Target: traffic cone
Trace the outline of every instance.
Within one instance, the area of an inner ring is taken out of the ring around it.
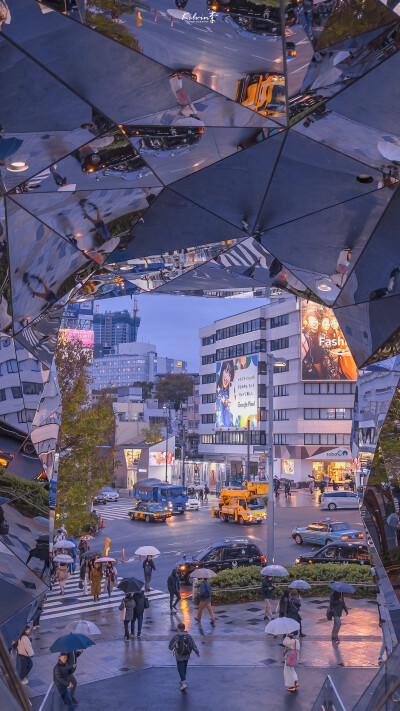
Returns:
[[[173,18],[171,15],[170,22],[171,27],[173,27]]]
[[[142,19],[141,12],[139,11],[137,11],[136,24],[138,26],[142,26]]]
[[[157,9],[156,11],[155,9],[155,14],[154,19],[155,23],[157,21],[158,13]]]
[[[102,519],[102,521],[101,528],[105,528],[104,519]]]
[[[122,552],[122,562],[125,562],[125,552],[123,547]]]

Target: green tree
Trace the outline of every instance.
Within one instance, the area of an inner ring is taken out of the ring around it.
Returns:
[[[145,400],[151,398],[154,385],[154,383],[145,381],[137,381],[133,383],[133,387],[141,387],[142,389],[142,396],[143,400]]]
[[[55,356],[62,401],[62,417],[60,439],[60,457],[57,490],[56,514],[59,520],[65,522],[70,532],[76,533],[91,521],[90,509],[92,500],[103,486],[109,486],[112,482],[114,470],[114,452],[115,418],[111,398],[103,394],[96,405],[90,404],[90,355],[79,342],[69,342],[59,340]]]
[[[187,400],[189,396],[193,395],[194,381],[191,376],[183,373],[181,374],[177,374],[168,373],[164,377],[159,379],[156,386],[156,397],[161,404],[167,402],[173,404],[175,409],[179,409],[183,402]]]
[[[142,427],[142,432],[145,438],[147,444],[156,444],[164,439],[162,431],[162,424],[152,424],[147,427]]]

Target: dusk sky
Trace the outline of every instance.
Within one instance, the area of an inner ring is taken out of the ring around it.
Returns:
[[[137,296],[139,310],[138,315],[141,319],[138,336],[138,340],[155,344],[159,355],[188,361],[188,370],[192,372],[198,372],[199,366],[199,348],[198,329],[218,319],[245,311],[260,306],[266,302],[262,299],[232,299],[191,297],[152,294]],[[109,311],[116,311],[126,309],[132,312],[134,300],[129,297],[122,297],[97,301],[100,312]]]

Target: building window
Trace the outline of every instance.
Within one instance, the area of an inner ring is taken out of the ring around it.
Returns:
[[[274,421],[280,421],[287,420],[289,419],[288,410],[284,409],[276,409],[278,410],[274,410]]]
[[[259,384],[258,389],[258,397],[261,398],[266,398],[267,396],[267,388],[265,384]]]
[[[24,394],[28,395],[39,394],[41,393],[43,389],[43,385],[40,383],[36,383],[24,382],[23,385],[23,390]]]
[[[304,445],[328,445],[332,446],[343,445],[349,446],[349,434],[315,433],[305,433],[304,436]]]
[[[17,413],[19,423],[28,423],[33,422],[34,417],[36,412],[36,410],[32,409],[23,409]]]
[[[273,372],[279,374],[279,373],[288,372],[289,370],[289,362],[287,359],[285,362],[285,365],[283,366],[274,365],[274,367]]]
[[[321,383],[304,383],[304,394],[354,394],[356,389],[356,382],[352,382],[328,383],[325,382]]]
[[[247,444],[247,430],[242,431],[220,431],[213,434],[209,434],[201,435],[201,444],[221,444],[242,445]],[[264,431],[258,431],[252,430],[250,433],[250,444],[255,445],[266,445],[266,435]]]
[[[258,318],[242,323],[233,325],[222,329],[218,329],[216,333],[216,340],[221,340],[229,338],[247,333],[258,330],[264,330],[266,327],[266,320],[263,318]]]
[[[252,341],[234,345],[232,346],[219,349],[216,352],[216,357],[217,361],[219,361],[251,354],[261,352],[266,352],[266,341],[263,339],[259,339],[261,340]]]
[[[289,347],[289,337],[285,337],[283,338],[272,340],[270,342],[270,351],[273,351],[285,349]]]
[[[202,338],[202,346],[205,346],[210,345],[215,343],[216,338],[215,334],[211,334],[213,335]]]
[[[287,445],[288,443],[288,435],[286,434],[275,434],[274,437],[274,444],[277,445]]]
[[[267,412],[266,408],[258,408],[258,420],[261,421],[266,421],[267,419]]]
[[[203,394],[202,397],[202,403],[204,404],[211,403],[215,403],[216,399],[216,393],[211,393],[209,394]]]
[[[215,383],[216,381],[216,375],[215,373],[212,373],[203,375],[201,380],[202,384],[206,384]]]
[[[208,354],[210,355],[202,356],[202,365],[212,364],[215,363],[215,355],[213,354]]]
[[[202,424],[210,424],[215,423],[215,414],[208,413],[206,414],[202,414],[201,416],[201,420]]]
[[[352,419],[353,413],[353,408],[304,408],[304,419],[313,420],[334,420],[343,419],[348,420]]]
[[[289,314],[284,314],[270,319],[270,328],[276,328],[276,327],[288,325],[289,321]]]
[[[18,373],[18,364],[17,360],[14,359],[6,361],[7,371],[9,374],[14,373]]]
[[[286,396],[289,394],[288,391],[288,385],[276,385],[278,386],[274,386],[274,397],[277,397]]]
[[[258,364],[258,373],[261,375],[266,375],[267,373],[267,365],[265,361],[259,361]]]
[[[22,398],[22,392],[21,387],[17,386],[11,388],[13,398],[15,399]]]
[[[6,393],[5,389],[0,389],[0,402],[6,400]]]

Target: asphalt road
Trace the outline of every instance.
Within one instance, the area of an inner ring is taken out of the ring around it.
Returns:
[[[159,590],[167,591],[167,578],[182,553],[193,554],[206,547],[211,543],[229,537],[246,537],[258,543],[263,553],[266,552],[267,523],[242,527],[234,523],[223,523],[211,517],[211,504],[205,505],[198,511],[190,511],[181,516],[174,516],[165,523],[147,524],[141,521],[131,521],[127,514],[121,513],[121,519],[105,520],[105,529],[97,535],[95,540],[90,542],[92,550],[102,550],[105,536],[111,539],[110,555],[120,561],[122,557],[122,549],[125,548],[125,562],[116,563],[119,576],[135,575],[142,576],[142,561],[134,560],[134,552],[140,545],[152,545],[158,548],[162,554],[155,560],[156,570],[153,576],[152,585]],[[278,564],[293,564],[300,552],[312,551],[319,548],[304,544],[299,547],[291,537],[292,528],[297,525],[305,525],[328,517],[347,522],[351,525],[362,530],[361,518],[358,510],[338,511],[333,513],[320,510],[315,498],[306,493],[297,492],[287,501],[282,493],[276,503],[275,522],[275,559]],[[109,504],[96,508],[100,514],[118,510],[119,507],[126,509],[127,499],[121,499],[118,504]],[[212,504],[216,501],[212,496]]]

